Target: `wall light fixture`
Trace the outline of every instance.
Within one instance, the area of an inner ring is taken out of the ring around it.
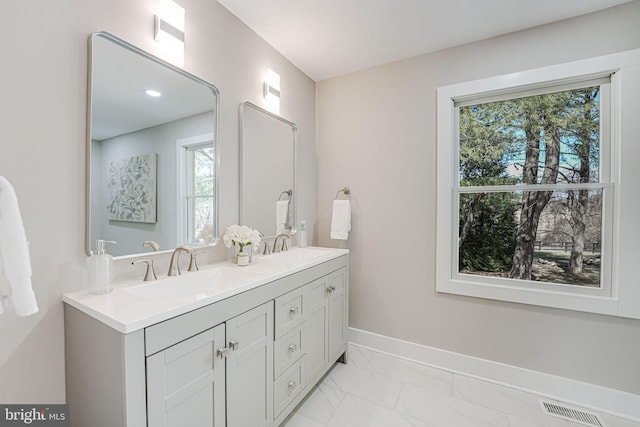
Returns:
[[[158,12],[155,16],[155,28],[154,39],[161,45],[162,49],[161,56],[168,61],[180,67],[184,65],[185,18],[185,10],[172,0],[160,0]]]
[[[267,73],[267,77],[264,83],[264,97],[266,101],[268,110],[275,114],[279,114],[280,108],[280,75],[274,71],[268,68]]]

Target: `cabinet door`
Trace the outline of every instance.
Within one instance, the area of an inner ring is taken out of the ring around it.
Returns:
[[[346,288],[347,279],[346,276],[346,269],[343,268],[329,275],[329,283],[328,287],[329,301],[329,328],[328,332],[329,338],[329,360],[332,362],[336,360],[345,349],[347,341],[347,311],[348,299]]]
[[[227,427],[252,427],[267,426],[273,419],[272,395],[273,385],[273,301],[265,304],[227,321],[227,345],[229,349],[226,365],[227,373]]]
[[[147,357],[147,391],[148,427],[155,427],[208,427],[225,425],[225,378],[224,359],[216,357],[216,349],[225,345],[225,332],[224,325],[219,325],[153,355]]]
[[[329,362],[328,327],[329,301],[327,295],[328,277],[323,277],[306,285],[304,291],[304,297],[306,325],[307,330],[306,339],[306,355],[307,377],[311,382],[322,372]]]

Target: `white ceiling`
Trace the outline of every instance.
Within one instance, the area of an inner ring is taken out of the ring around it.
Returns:
[[[205,85],[158,63],[125,47],[104,35],[92,37],[91,92],[91,139],[99,141],[213,110],[216,102],[214,93]],[[146,89],[156,90],[162,93],[162,97],[152,98],[145,94]]]
[[[318,81],[351,72],[415,56],[592,12],[628,2],[633,0],[217,0],[224,6],[310,77]]]

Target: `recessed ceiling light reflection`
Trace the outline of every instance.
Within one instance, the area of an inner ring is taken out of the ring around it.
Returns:
[[[161,95],[161,93],[155,90],[149,89],[144,92],[149,96],[154,97],[160,97]]]

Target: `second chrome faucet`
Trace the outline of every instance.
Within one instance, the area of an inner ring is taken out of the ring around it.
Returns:
[[[199,269],[197,262],[197,255],[206,251],[202,250],[198,251],[191,247],[185,246],[178,246],[173,252],[170,260],[169,267],[168,276],[176,276],[181,274],[179,263],[179,259],[181,252],[185,252],[189,254],[190,258],[188,267],[187,271],[198,271]]]
[[[198,251],[188,246],[178,246],[171,254],[167,276],[176,276],[181,275],[182,271],[181,272],[179,260],[181,253],[184,252],[188,253],[190,257],[189,264],[187,270],[190,271],[199,271],[196,255],[205,251]],[[145,259],[135,261],[131,263],[134,264],[145,262],[147,266],[147,269],[145,274],[144,281],[149,281],[157,279],[154,269],[153,260]]]

